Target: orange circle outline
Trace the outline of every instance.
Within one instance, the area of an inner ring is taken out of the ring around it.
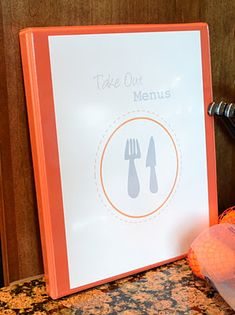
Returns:
[[[112,132],[107,141],[104,147],[101,158],[100,165],[100,179],[103,192],[106,198],[112,207],[119,213],[127,217],[132,218],[142,218],[147,217],[158,211],[167,201],[172,193],[176,184],[176,181],[178,177],[179,169],[179,157],[175,142],[170,133],[165,126],[161,123],[151,118],[143,116],[144,117],[138,117],[132,118],[126,121],[125,121],[121,124]],[[104,185],[102,172],[103,168],[103,161],[105,152],[110,141],[113,136],[121,127],[130,122],[135,120],[148,120],[153,122],[161,126],[168,135],[170,138],[173,144],[175,150],[177,163],[176,172],[176,174],[172,188],[164,201],[158,208],[147,214],[138,216],[130,215],[129,215],[124,212],[120,210],[113,204],[108,195],[105,189]]]

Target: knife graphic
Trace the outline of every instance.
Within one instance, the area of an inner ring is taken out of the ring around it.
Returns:
[[[158,189],[158,184],[157,180],[155,166],[156,168],[156,158],[155,145],[153,137],[151,136],[149,143],[147,155],[146,162],[146,167],[149,167],[150,169],[150,177],[149,188],[152,194],[153,193],[157,193]]]

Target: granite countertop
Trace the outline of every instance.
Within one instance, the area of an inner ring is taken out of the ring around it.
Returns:
[[[57,300],[53,300],[46,294],[45,285],[43,278],[6,287],[0,289],[0,314],[14,315],[17,314],[33,314],[37,315],[46,314],[78,315],[83,314],[87,315],[104,314],[114,315],[118,314],[123,315],[137,315],[144,314],[148,315],[163,314],[206,314],[210,315],[223,314],[235,314],[235,313],[214,290],[204,281],[194,277],[185,259],[184,259],[151,270],[91,289],[63,298]]]

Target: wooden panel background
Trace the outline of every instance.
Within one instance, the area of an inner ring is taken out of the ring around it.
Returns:
[[[235,1],[227,0],[197,0],[191,1],[183,0],[53,0],[0,0],[0,90],[1,94],[0,113],[0,205],[1,239],[3,251],[4,275],[6,284],[12,281],[43,273],[35,193],[26,109],[21,66],[18,36],[19,30],[26,27],[39,26],[79,25],[102,24],[172,23],[193,22],[203,21],[208,23],[210,28],[214,99],[223,99],[235,102]],[[222,125],[220,121],[216,121],[216,134],[219,204],[220,211],[235,203],[235,196],[234,192],[235,182],[235,144]]]

